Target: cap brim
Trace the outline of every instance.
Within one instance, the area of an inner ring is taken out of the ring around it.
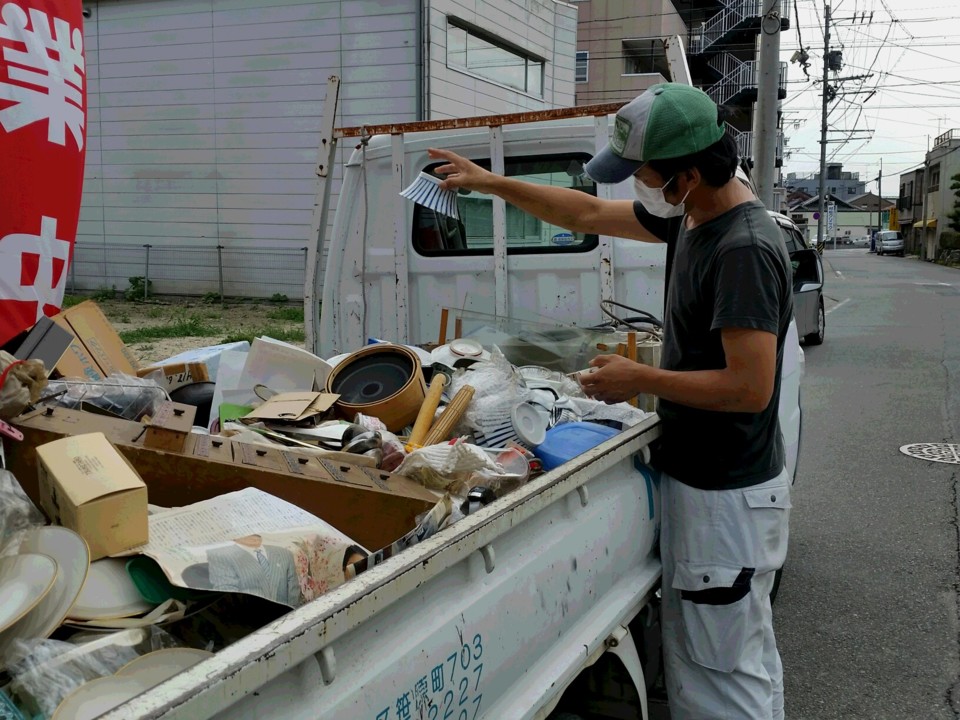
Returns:
[[[584,170],[588,177],[598,183],[618,183],[624,181],[632,175],[643,165],[643,161],[628,160],[616,154],[608,145],[586,164]]]

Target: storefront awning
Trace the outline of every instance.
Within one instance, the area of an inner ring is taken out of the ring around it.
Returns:
[[[937,226],[937,218],[931,218],[926,221],[926,228],[932,228]],[[924,224],[922,220],[914,223],[913,226],[915,228],[921,228]]]

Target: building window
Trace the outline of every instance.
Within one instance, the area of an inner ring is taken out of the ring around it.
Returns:
[[[419,204],[414,206],[413,229],[413,248],[422,255],[491,255],[493,251],[493,227],[492,196],[475,191],[458,194],[457,202],[460,221],[440,214]],[[542,221],[507,203],[506,208],[506,229],[509,254],[584,252],[598,247],[597,234],[574,233]],[[574,189],[596,196],[596,185],[583,174],[583,166],[591,157],[583,153],[545,156],[511,157],[505,158],[505,175],[538,184]],[[490,160],[480,159],[474,162],[489,170]],[[438,163],[423,169],[429,174],[442,163]]]
[[[575,82],[580,83],[584,83],[588,82],[589,76],[589,51],[576,51],[575,76]]]
[[[628,75],[657,73],[666,79],[671,76],[662,41],[661,39],[629,39],[622,42],[624,58],[624,74]]]
[[[447,67],[463,70],[480,77],[535,96],[542,97],[544,60],[524,54],[521,50],[482,32],[462,25],[452,19],[448,19],[447,34]]]
[[[930,168],[930,180],[928,192],[931,192],[939,190],[940,178],[940,165],[938,164]]]

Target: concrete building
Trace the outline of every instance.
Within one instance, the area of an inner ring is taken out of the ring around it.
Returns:
[[[156,291],[202,294],[217,289],[218,256],[233,254],[226,268],[226,295],[296,295],[302,290],[303,248],[308,244],[316,183],[315,165],[328,76],[341,76],[338,127],[566,107],[573,104],[577,7],[558,0],[391,0],[87,0],[84,32],[88,99],[86,174],[74,276],[78,288],[125,287],[129,276],[144,274],[143,248],[150,250],[150,274]],[[293,268],[279,268],[278,258],[292,256]],[[337,163],[332,203],[336,201],[341,165]]]
[[[849,201],[865,194],[866,181],[860,179],[859,173],[843,171],[841,163],[827,163],[825,193],[837,197],[845,201]],[[794,173],[789,173],[784,181],[783,185],[791,190],[801,190],[814,196],[819,196],[820,172],[804,176]]]
[[[906,251],[912,253],[919,253],[922,237],[923,198],[924,176],[923,167],[900,174],[900,189],[897,204],[901,234],[904,238]],[[919,223],[920,227],[914,227],[914,223]]]
[[[577,46],[577,104],[629,101],[648,87],[671,77],[663,47],[663,39],[678,34],[685,42],[693,83],[702,88],[718,103],[736,109],[736,115],[727,128],[736,139],[743,157],[753,159],[753,104],[756,100],[758,87],[757,43],[764,4],[761,0],[653,0],[639,4],[634,0],[575,0],[579,10]],[[792,6],[791,0],[780,0],[781,28],[789,28]],[[780,63],[779,98],[786,98],[786,63]],[[782,165],[783,145],[781,132],[777,150],[777,166]]]
[[[954,176],[960,173],[960,155],[956,151],[960,146],[960,130],[952,129],[937,137],[932,148],[926,155],[926,161],[928,184],[926,195],[926,214],[923,218],[922,209],[912,225],[920,234],[919,240],[921,257],[932,260],[937,258],[940,248],[947,244],[951,247],[956,247],[955,234],[951,229],[949,215],[960,206],[960,201],[951,188]],[[944,242],[944,233],[949,233],[949,243]]]

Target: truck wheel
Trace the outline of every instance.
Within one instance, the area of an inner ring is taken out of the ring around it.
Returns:
[[[820,345],[824,342],[825,336],[825,312],[823,302],[821,298],[818,309],[817,331],[804,336],[804,344],[810,346]]]

